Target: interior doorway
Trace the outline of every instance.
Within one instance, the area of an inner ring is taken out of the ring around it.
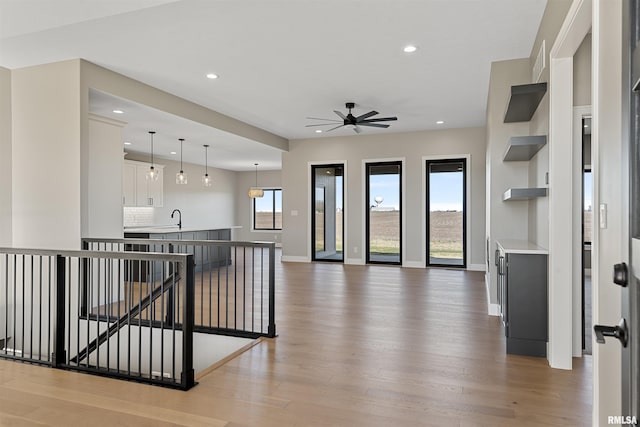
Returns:
[[[583,116],[582,121],[582,209],[582,312],[582,346],[583,354],[592,354],[592,303],[591,305],[592,291],[591,267],[593,224],[593,205],[592,201],[593,185],[591,162],[591,116]]]
[[[459,267],[466,268],[466,179],[467,163],[465,157],[456,159],[426,160],[426,186],[427,238],[427,266]]]
[[[313,165],[311,169],[312,213],[312,261],[344,262],[343,246],[344,236],[344,178],[344,164],[332,164],[330,165]]]

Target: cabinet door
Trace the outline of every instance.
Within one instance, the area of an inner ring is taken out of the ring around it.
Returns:
[[[156,166],[158,174],[158,181],[147,181],[147,194],[151,201],[151,206],[156,207],[163,207],[163,168]]]
[[[136,166],[132,164],[124,163],[123,168],[123,177],[122,186],[123,206],[129,207],[136,206]]]
[[[547,256],[534,254],[507,254],[507,259],[505,291],[504,297],[507,305],[507,320],[509,327],[509,337],[522,339],[547,341],[548,335],[547,327],[548,323],[547,296]]]
[[[136,206],[140,206],[143,207],[148,206],[152,206],[152,201],[148,193],[148,181],[146,175],[148,171],[148,167],[136,165]]]

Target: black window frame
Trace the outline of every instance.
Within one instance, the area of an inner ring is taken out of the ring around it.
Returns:
[[[252,225],[254,231],[281,231],[283,228],[276,228],[276,192],[280,192],[281,195],[280,200],[282,200],[282,188],[263,188],[264,193],[271,192],[273,193],[272,200],[272,228],[258,228],[256,225],[256,199],[254,198],[252,202]]]

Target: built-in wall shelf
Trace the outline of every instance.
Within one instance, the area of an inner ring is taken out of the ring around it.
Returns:
[[[503,197],[503,201],[507,201],[528,200],[540,197],[547,197],[547,188],[511,188],[504,192]]]
[[[547,82],[533,84],[517,85],[511,87],[511,94],[504,119],[504,123],[521,122],[531,120],[540,102],[546,93],[547,89]]]
[[[528,161],[547,143],[547,139],[546,135],[539,135],[535,136],[515,136],[510,138],[505,152],[503,157],[503,161]]]

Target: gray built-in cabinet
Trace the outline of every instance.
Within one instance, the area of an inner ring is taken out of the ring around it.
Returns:
[[[506,338],[506,353],[511,354],[545,357],[547,353],[548,329],[548,291],[547,272],[548,254],[546,250],[528,242],[503,240],[497,243],[496,256],[498,300],[500,309],[500,314]]]

